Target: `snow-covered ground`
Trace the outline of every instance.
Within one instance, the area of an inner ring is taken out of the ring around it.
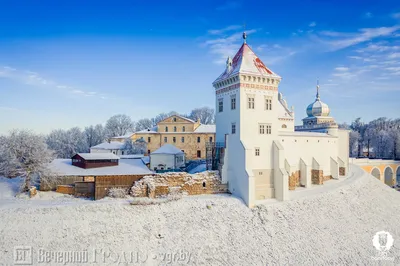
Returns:
[[[54,260],[58,258],[59,262],[66,262],[65,252],[80,252],[89,264],[99,263],[108,265],[127,262],[131,265],[187,264],[204,265],[322,265],[330,264],[341,265],[400,264],[400,232],[399,221],[400,193],[388,187],[373,177],[363,172],[360,168],[351,166],[352,175],[346,180],[333,185],[329,185],[331,189],[311,189],[308,196],[301,190],[291,201],[262,205],[249,210],[240,199],[227,195],[193,196],[159,205],[137,206],[129,205],[128,200],[101,200],[96,202],[68,197],[40,193],[37,199],[14,198],[12,192],[17,185],[13,183],[7,185],[3,178],[0,183],[0,264],[13,264],[14,246],[24,246],[28,253],[32,247],[32,262],[36,264],[47,259],[50,264],[57,265]],[[378,262],[373,260],[378,254],[371,241],[375,233],[382,230],[390,232],[394,239],[394,245],[386,255],[395,261]]]

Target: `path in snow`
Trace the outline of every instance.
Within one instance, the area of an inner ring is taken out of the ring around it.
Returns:
[[[375,233],[382,230],[390,232],[394,239],[394,245],[386,255],[394,259],[389,265],[400,264],[400,234],[399,219],[400,193],[388,187],[370,175],[363,172],[360,168],[352,166],[353,177],[328,191],[312,192],[310,196],[303,196],[290,201],[271,204],[249,209],[237,198],[225,195],[188,197],[181,200],[160,205],[142,206],[131,206],[122,201],[106,201],[95,204],[85,204],[61,206],[43,206],[39,208],[25,207],[19,204],[17,208],[0,208],[0,264],[13,263],[13,246],[33,246],[33,264],[38,262],[40,249],[47,251],[78,251],[87,250],[89,263],[102,262],[108,264],[131,259],[121,254],[141,254],[138,264],[153,265],[166,264],[169,257],[163,257],[163,254],[173,254],[180,251],[190,253],[190,264],[203,265],[267,265],[282,264],[303,265],[350,264],[367,265],[380,263],[372,260],[378,253],[371,243]],[[187,257],[180,264],[187,264]],[[133,256],[133,263],[138,258]],[[176,256],[174,265],[178,264]]]

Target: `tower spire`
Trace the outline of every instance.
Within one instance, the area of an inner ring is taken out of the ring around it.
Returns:
[[[317,78],[317,87],[316,85],[317,90],[316,99],[319,100],[320,100],[319,88],[320,88],[319,84],[319,80]]]
[[[246,23],[244,23],[243,28],[243,39],[244,41],[242,42],[246,43],[247,36],[246,31]]]

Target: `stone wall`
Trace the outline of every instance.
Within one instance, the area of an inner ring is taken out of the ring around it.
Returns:
[[[339,167],[339,175],[341,176],[345,176],[346,174],[346,172],[345,167]]]
[[[220,178],[217,171],[207,171],[196,174],[190,174],[183,172],[175,172],[158,174],[151,176],[146,176],[135,182],[131,189],[130,194],[135,197],[148,197],[152,198],[165,196],[173,192],[184,192],[190,195],[192,195],[222,193],[228,192],[227,185],[221,184]]]
[[[334,178],[331,176],[333,175],[327,175],[329,176],[324,176],[323,179],[324,182]]]
[[[323,184],[324,178],[323,174],[323,170],[315,170],[313,168],[311,174],[312,184],[321,185]]]
[[[295,190],[295,188],[300,186],[300,171],[296,171],[292,173],[289,177],[289,190]]]

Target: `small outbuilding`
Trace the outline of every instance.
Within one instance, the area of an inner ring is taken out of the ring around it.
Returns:
[[[185,166],[185,156],[184,152],[179,149],[171,144],[166,144],[161,147],[155,151],[150,154],[150,169],[155,171],[172,170],[177,170]]]
[[[120,158],[114,154],[112,153],[78,153],[72,157],[72,165],[75,166],[86,169],[89,168],[94,168],[110,166],[117,166]]]

